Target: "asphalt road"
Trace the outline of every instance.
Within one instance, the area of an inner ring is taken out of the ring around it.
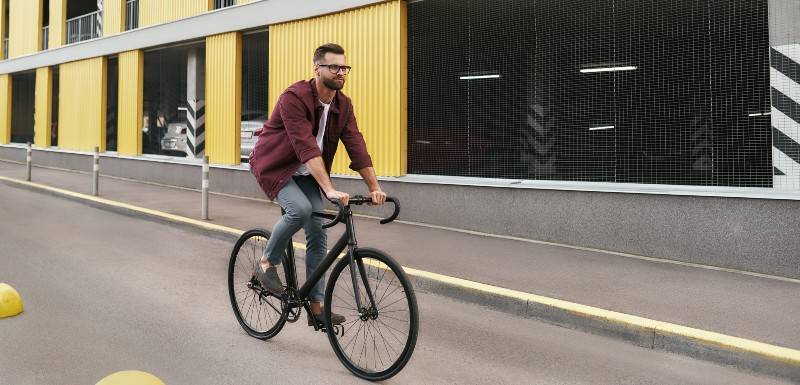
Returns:
[[[314,331],[301,322],[289,325],[272,341],[260,341],[245,335],[232,314],[226,288],[227,259],[233,243],[189,231],[96,209],[81,204],[0,184],[0,281],[15,287],[23,299],[25,311],[16,317],[0,319],[0,384],[93,384],[108,375],[125,370],[141,370],[155,375],[168,384],[238,384],[242,383],[347,384],[363,382],[352,375],[338,362],[324,334]],[[533,384],[776,384],[780,382],[681,356],[645,349],[610,339],[519,318],[426,293],[417,292],[422,325],[415,354],[402,373],[384,383],[409,384],[449,383],[454,384],[520,383]]]

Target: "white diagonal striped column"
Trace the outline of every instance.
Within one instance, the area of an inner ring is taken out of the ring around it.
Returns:
[[[95,36],[98,37],[102,37],[103,35],[103,0],[97,0],[97,7],[98,11],[95,26],[94,25],[95,31]]]
[[[201,157],[205,155],[205,135],[204,100],[192,100],[188,100],[187,119],[188,130],[187,131],[187,145],[186,149],[188,157]]]
[[[186,149],[188,157],[203,157],[205,154],[205,102],[204,98],[205,86],[205,62],[203,57],[199,53],[197,49],[192,49],[188,51],[187,68],[187,100],[188,104],[187,115],[188,126],[187,133],[187,144]]]
[[[770,49],[770,67],[772,144],[773,168],[773,188],[779,188],[800,190],[800,44],[779,45]]]

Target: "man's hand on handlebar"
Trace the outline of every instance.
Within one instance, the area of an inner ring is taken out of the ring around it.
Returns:
[[[368,197],[372,199],[372,203],[369,203],[369,205],[383,205],[386,201],[386,197],[387,197],[386,193],[379,189],[377,190],[371,191],[368,195]]]
[[[339,191],[335,190],[331,190],[325,193],[328,200],[332,200],[337,199],[341,201],[344,206],[347,206],[349,201],[349,194]],[[385,193],[384,196],[385,198]]]

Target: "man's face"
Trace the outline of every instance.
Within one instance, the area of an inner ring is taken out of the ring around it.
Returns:
[[[327,88],[334,90],[339,90],[343,88],[346,76],[341,69],[338,73],[332,73],[330,67],[325,66],[315,65],[315,71],[317,76]],[[327,52],[319,64],[326,64],[342,66],[346,65],[345,55],[336,54]]]

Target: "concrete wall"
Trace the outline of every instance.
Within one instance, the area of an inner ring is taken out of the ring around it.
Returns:
[[[412,183],[387,180],[381,182],[383,189],[402,200],[401,220],[445,226],[462,229],[697,263],[795,278],[800,278],[800,223],[797,214],[800,210],[800,200],[655,194],[464,186],[427,183]],[[149,160],[103,155],[101,159],[101,173],[108,175],[196,189],[200,189],[201,163]],[[212,192],[259,198],[265,197],[245,167],[212,167],[210,174]],[[90,172],[92,163],[91,155],[37,149],[34,154],[35,164]],[[343,177],[333,179],[338,189],[355,194],[367,192],[361,179]],[[0,146],[0,159],[25,162],[25,148]],[[381,215],[380,209],[365,209],[368,214]]]
[[[798,24],[800,20],[800,2],[796,0],[769,0],[768,8],[769,10],[769,24],[770,46],[776,46],[800,43],[800,24]]]

